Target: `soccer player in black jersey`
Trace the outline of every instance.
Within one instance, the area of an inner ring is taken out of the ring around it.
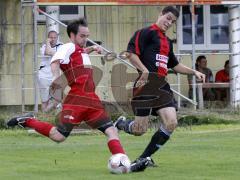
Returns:
[[[179,12],[174,6],[167,6],[161,12],[155,24],[136,31],[129,42],[127,51],[129,54],[129,61],[137,68],[139,75],[134,85],[133,96],[131,103],[135,116],[135,120],[129,120],[122,116],[115,122],[115,127],[128,133],[139,136],[145,133],[148,128],[149,115],[160,116],[162,120],[162,122],[157,131],[155,132],[146,148],[136,161],[140,160],[143,158],[150,157],[166,143],[177,126],[176,105],[171,89],[165,78],[167,76],[168,68],[172,68],[175,72],[183,74],[190,74],[195,75],[199,80],[205,81],[205,75],[200,72],[189,68],[178,62],[173,52],[173,47],[171,42],[165,33],[176,21],[179,16]],[[154,165],[154,161],[150,158],[151,164]]]

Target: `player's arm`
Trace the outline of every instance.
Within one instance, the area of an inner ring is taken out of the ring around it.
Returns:
[[[192,69],[180,63],[174,67],[173,70],[177,72],[178,73],[183,74],[187,74],[194,75],[200,80],[204,83],[205,81],[205,75],[202,73],[198,71]]]
[[[51,68],[53,76],[53,81],[52,85],[56,85],[57,86],[61,84],[62,83],[61,81],[60,74],[61,76],[60,64],[68,64],[70,61],[70,56],[75,50],[75,45],[71,43],[67,43],[67,44],[62,45],[59,49],[54,55],[51,60]]]
[[[194,75],[200,80],[203,82],[205,82],[205,75],[202,73],[198,71],[192,69],[178,62],[178,61],[173,51],[173,46],[171,41],[169,41],[170,45],[169,60],[167,66],[172,69],[176,72],[181,74],[185,74]]]
[[[147,83],[149,72],[148,70],[144,65],[136,54],[132,53],[131,54],[130,56],[129,54],[129,59],[132,65],[134,66],[142,73],[140,78],[138,80],[136,84],[137,88],[138,86],[142,86]]]
[[[51,65],[51,69],[53,76],[53,80],[51,85],[51,89],[53,93],[57,90],[56,89],[62,88],[61,87],[62,81],[60,75],[61,75],[60,64],[60,60],[56,60],[52,62]]]
[[[142,32],[141,31],[137,31],[130,40],[128,44],[127,51],[129,53],[128,58],[133,66],[134,66],[142,73],[141,76],[136,84],[136,86],[142,86],[147,82],[149,73],[148,69],[146,67],[141,61],[139,57],[140,56],[142,47],[141,48],[140,45],[140,41],[145,42],[143,38],[140,36]],[[144,44],[142,43],[141,43],[141,46]]]
[[[59,59],[54,61],[51,63],[51,68],[53,76],[53,79],[57,79],[60,75],[60,60]]]
[[[100,46],[94,45],[92,46],[87,47],[84,49],[87,54],[89,54],[93,52],[98,52],[96,53],[101,54],[102,50],[102,48],[98,47]]]

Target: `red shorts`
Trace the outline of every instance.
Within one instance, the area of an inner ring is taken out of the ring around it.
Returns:
[[[58,130],[62,133],[64,130],[64,133],[70,133],[74,126],[78,125],[83,121],[91,127],[91,128],[96,129],[112,121],[110,119],[109,117],[105,111],[103,106],[97,95],[95,93],[90,95],[88,93],[88,96],[82,95],[69,94],[65,99],[63,104],[63,108],[60,114],[59,115],[59,123],[57,126]]]

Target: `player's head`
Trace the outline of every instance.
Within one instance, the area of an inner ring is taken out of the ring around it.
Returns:
[[[173,24],[174,24],[179,16],[179,10],[172,6],[166,6],[162,11],[158,17],[158,19],[156,23],[163,32],[167,31],[172,25]]]
[[[53,47],[55,47],[58,39],[58,33],[57,32],[52,30],[53,31],[49,31],[48,33],[48,37],[50,40],[50,45]]]
[[[77,44],[81,47],[85,47],[87,42],[87,38],[89,37],[90,33],[89,31],[87,22],[85,18],[80,18],[80,19],[72,21],[67,27],[67,33],[69,37],[72,41],[73,43]]]

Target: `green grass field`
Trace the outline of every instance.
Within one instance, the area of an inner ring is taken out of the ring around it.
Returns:
[[[107,169],[107,161],[110,155],[106,145],[106,138],[102,135],[93,135],[71,136],[63,143],[57,144],[41,136],[29,134],[25,131],[21,130],[4,130],[0,131],[0,180],[23,179],[36,179],[81,180],[90,179],[94,180],[135,179],[144,179],[148,180],[152,179],[171,180],[178,179],[183,180],[187,179],[191,180],[196,179],[202,180],[239,179],[240,175],[240,142],[239,144],[240,125],[202,125],[183,128],[178,128],[166,146],[153,156],[154,160],[160,166],[156,168],[148,168],[145,172],[120,175],[114,175],[109,173]],[[141,137],[136,137],[121,133],[120,136],[123,144],[129,156],[132,160],[141,153],[151,136],[152,132],[148,132],[147,134]]]

